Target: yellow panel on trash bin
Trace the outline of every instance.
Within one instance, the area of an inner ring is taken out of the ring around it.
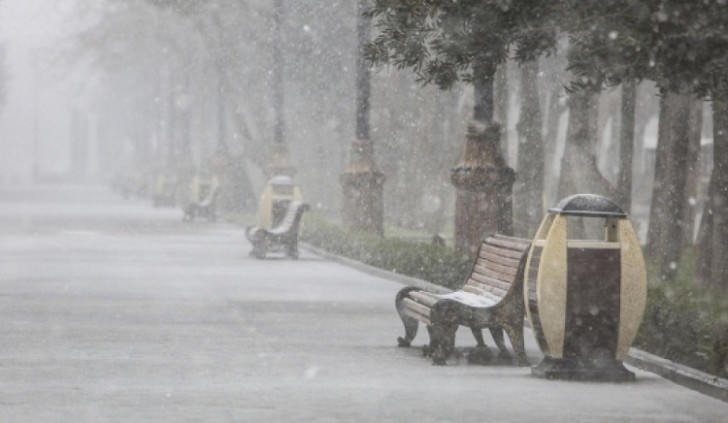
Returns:
[[[567,288],[566,284],[567,278],[567,230],[566,219],[562,216],[556,216],[548,232],[542,251],[538,270],[537,291],[537,301],[541,325],[544,337],[549,349],[548,353],[554,358],[562,358],[563,352],[565,329]]]
[[[629,221],[624,219],[618,222],[618,233],[621,250],[620,324],[616,354],[616,360],[622,360],[626,357],[639,328],[646,304],[646,270],[640,244]]]

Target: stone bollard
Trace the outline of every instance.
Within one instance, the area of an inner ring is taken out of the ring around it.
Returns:
[[[545,357],[541,363],[532,369],[533,375],[550,379],[621,381],[634,380],[634,374],[626,369],[622,363],[637,333],[645,308],[647,287],[644,261],[638,240],[626,214],[608,198],[590,194],[581,194],[566,198],[553,207],[544,218],[531,246],[526,269],[524,294],[527,314],[534,334]],[[605,223],[604,238],[599,240],[584,240],[568,239],[567,220],[575,217],[603,219]]]

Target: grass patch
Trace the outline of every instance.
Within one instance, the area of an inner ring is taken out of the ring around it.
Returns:
[[[397,273],[414,277],[454,289],[462,285],[472,269],[472,260],[467,256],[460,254],[449,248],[437,246],[426,243],[416,243],[398,239],[385,238],[364,233],[347,231],[312,214],[308,214],[300,234],[302,240],[310,244],[335,254],[343,256],[383,269]]]
[[[687,249],[678,265],[678,271],[676,279],[672,281],[660,281],[658,270],[653,263],[648,262],[648,299],[643,321],[635,343],[637,347],[664,358],[710,373],[717,374],[716,352],[714,348],[715,336],[720,325],[728,325],[728,293],[695,286],[692,281],[696,270],[697,254],[693,250]]]

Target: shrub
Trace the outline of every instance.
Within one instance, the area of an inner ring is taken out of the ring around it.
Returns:
[[[449,248],[422,243],[418,243],[397,239],[390,239],[369,234],[345,230],[313,215],[308,215],[301,231],[301,240],[330,252],[362,262],[375,267],[424,280],[454,289],[462,285],[472,269],[472,260],[468,257],[458,253]]]
[[[692,283],[697,255],[691,250],[686,250],[678,266],[678,273],[676,279],[671,281],[663,281],[659,279],[659,272],[654,264],[648,262],[648,299],[643,321],[635,343],[637,347],[656,355],[703,371],[716,374],[717,370],[715,364],[714,339],[717,331],[723,325],[728,324],[728,295],[709,289],[697,287]]]

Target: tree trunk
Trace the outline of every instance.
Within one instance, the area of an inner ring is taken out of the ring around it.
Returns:
[[[614,190],[598,169],[594,149],[595,143],[594,116],[592,104],[594,94],[589,92],[576,92],[569,95],[569,119],[566,143],[562,160],[561,175],[559,186],[559,198],[581,193],[588,193],[602,195],[610,198],[614,198]],[[574,237],[598,236],[595,232],[587,233],[583,223],[579,219],[574,219]]]
[[[728,103],[727,99],[713,99],[713,129],[714,133],[713,144],[714,165],[711,176],[706,203],[704,209],[698,244],[699,257],[696,277],[696,281],[699,285],[711,287],[718,289],[728,289],[728,236],[728,219],[725,214],[726,206],[728,202]]]
[[[543,212],[544,149],[541,131],[542,123],[537,83],[539,68],[536,60],[525,63],[521,67],[521,109],[520,120],[517,126],[519,137],[518,162],[518,170],[517,181],[514,189],[516,193],[514,215],[516,235],[524,237],[532,237],[538,228]]]
[[[502,130],[500,143],[502,153],[507,161],[509,156],[508,133],[509,88],[508,83],[508,62],[506,61],[499,66],[495,73],[494,96],[494,103],[495,107],[493,119],[501,125]]]
[[[560,100],[563,93],[563,87],[556,83],[550,90],[546,109],[547,115],[544,132],[544,153],[545,169],[544,188],[545,204],[550,205],[554,204],[558,199],[558,188],[559,178],[556,158],[558,143],[558,135],[559,125],[561,118],[569,107]]]
[[[634,139],[635,127],[634,123],[635,113],[636,81],[633,78],[623,82],[622,89],[620,139],[619,154],[620,158],[616,200],[623,210],[629,214],[631,210],[633,163],[634,149]]]
[[[686,159],[687,163],[686,186],[684,203],[686,208],[685,213],[685,221],[683,239],[683,244],[691,247],[694,243],[694,237],[696,225],[696,212],[698,204],[698,189],[700,177],[700,162],[701,140],[703,120],[703,100],[698,98],[694,98],[691,100],[688,124],[689,128],[688,139],[688,146]]]
[[[566,144],[562,161],[562,169],[558,193],[560,198],[582,192],[588,192],[613,197],[613,190],[606,179],[602,176],[597,167],[594,151],[594,132],[590,127],[592,109],[590,105],[593,100],[593,94],[582,92],[569,94],[569,119]]]
[[[657,260],[662,280],[671,280],[675,278],[677,266],[683,250],[683,236],[685,225],[685,201],[688,147],[689,143],[689,129],[687,123],[689,119],[691,98],[690,94],[667,94],[661,99],[660,120],[658,130],[658,141],[653,192],[648,231],[647,254]]]

